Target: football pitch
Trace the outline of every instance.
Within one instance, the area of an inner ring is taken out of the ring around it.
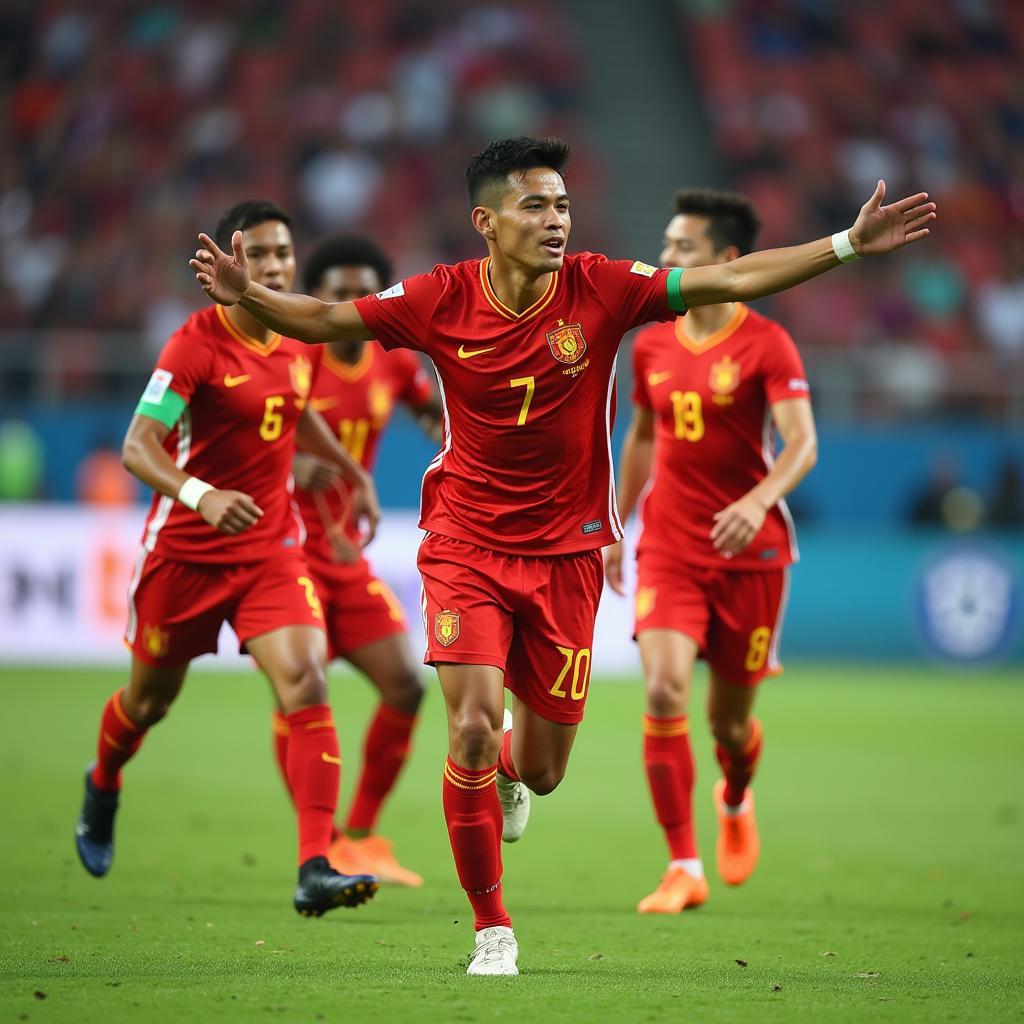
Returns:
[[[369,906],[307,921],[290,908],[296,866],[293,820],[270,753],[268,688],[254,674],[195,671],[168,720],[154,730],[127,771],[114,869],[104,881],[86,876],[73,853],[73,827],[102,702],[123,679],[123,671],[2,669],[2,845],[0,855],[0,1021],[91,1022],[542,1021],[992,1021],[1024,1018],[1024,810],[1022,806],[1024,681],[1011,671],[960,674],[923,668],[799,664],[762,690],[765,754],[756,786],[763,848],[760,867],[744,888],[728,889],[715,878],[711,786],[717,774],[706,730],[694,714],[698,833],[713,889],[706,907],[674,917],[638,916],[634,904],[655,886],[667,856],[652,816],[640,759],[641,687],[595,681],[567,780],[555,794],[535,801],[530,827],[520,844],[504,847],[506,896],[520,945],[520,978],[470,980],[464,973],[472,943],[471,916],[455,875],[441,813],[440,784],[445,732],[439,692],[431,685],[411,760],[381,823],[404,862],[427,878],[422,890],[383,889]],[[354,782],[361,734],[372,703],[367,686],[334,670],[332,697],[342,739],[345,796]]]

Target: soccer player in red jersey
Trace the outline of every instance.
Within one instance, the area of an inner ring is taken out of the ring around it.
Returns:
[[[795,532],[784,498],[816,463],[816,432],[804,367],[792,339],[781,326],[736,301],[694,308],[685,318],[641,330],[634,344],[634,415],[623,447],[619,483],[620,508],[625,518],[640,500],[642,529],[637,546],[636,636],[647,682],[643,753],[653,803],[669,847],[670,863],[659,887],[637,905],[641,913],[673,913],[705,903],[709,890],[697,849],[692,814],[694,771],[687,717],[694,661],[700,656],[709,663],[708,715],[723,776],[713,792],[720,822],[716,863],[724,882],[743,883],[757,865],[759,843],[750,784],[762,747],[761,726],[751,715],[759,681],[782,671],[777,654],[788,588],[788,566],[798,559]],[[748,199],[732,193],[695,189],[677,193],[675,214],[665,232],[662,267],[685,269],[726,265],[752,251],[761,222]],[[605,550],[606,576],[613,590],[623,594],[622,541]],[[785,445],[777,460],[774,453],[772,424]]]
[[[381,809],[406,761],[424,686],[407,637],[407,623],[399,600],[375,574],[366,558],[358,554],[354,561],[340,561],[332,545],[338,531],[344,528],[349,489],[338,480],[338,466],[315,456],[299,453],[293,461],[297,500],[307,531],[304,550],[324,611],[330,657],[342,657],[366,676],[381,698],[365,737],[362,769],[343,829],[337,832],[328,856],[333,866],[346,874],[370,874],[385,882],[420,887],[423,878],[399,864],[387,839],[373,832]],[[360,340],[327,344],[309,400],[355,460],[371,473],[382,434],[397,403],[405,405],[425,432],[440,442],[441,412],[437,395],[417,356],[404,350],[386,351],[374,341]],[[340,237],[322,242],[304,262],[302,278],[305,291],[326,302],[351,301],[380,291],[393,279],[390,260],[373,241],[357,237]],[[289,730],[280,710],[274,716],[275,751],[285,779]],[[358,542],[354,525],[348,524],[348,541]]]
[[[406,347],[428,353],[436,366],[445,413],[445,442],[424,476],[420,524],[427,533],[419,551],[429,662],[437,668],[448,716],[449,752],[443,775],[443,806],[459,878],[473,907],[477,934],[469,975],[516,975],[518,948],[502,898],[500,838],[517,839],[526,818],[525,785],[536,794],[550,793],[562,779],[588,691],[594,618],[604,575],[600,549],[623,536],[613,487],[610,443],[615,357],[623,333],[651,320],[672,321],[689,307],[750,299],[798,284],[859,256],[887,252],[925,236],[935,208],[922,193],[884,208],[882,182],[850,230],[799,247],[755,253],[721,266],[663,269],[588,253],[566,254],[571,221],[563,177],[569,150],[559,141],[518,138],[493,142],[468,165],[466,177],[473,225],[487,245],[488,257],[440,267],[350,304],[270,291],[252,282],[238,236],[227,253],[205,234],[191,266],[205,291],[221,304],[239,304],[267,326],[314,343],[376,338],[385,348]],[[503,735],[505,687],[513,693],[512,729]]]
[[[85,797],[75,836],[82,865],[96,877],[108,873],[113,857],[113,827],[121,786],[121,768],[137,751],[148,729],[162,719],[181,690],[191,659],[217,648],[217,636],[225,619],[270,680],[292,735],[286,769],[297,812],[300,868],[294,903],[300,913],[317,916],[334,907],[360,905],[374,894],[375,878],[338,874],[327,861],[340,775],[340,756],[324,678],[326,648],[322,609],[301,549],[301,524],[293,510],[289,483],[295,443],[335,465],[353,487],[353,509],[374,526],[379,515],[372,480],[348,454],[308,403],[315,368],[306,345],[268,330],[242,308],[215,305],[194,314],[166,343],[128,430],[122,451],[126,467],[155,491],[129,593],[129,615],[125,639],[132,653],[129,684],[110,698],[102,714],[96,764],[87,772]],[[229,210],[217,230],[225,245],[235,235],[259,284],[274,294],[290,288],[296,270],[288,216],[271,203],[250,200]]]

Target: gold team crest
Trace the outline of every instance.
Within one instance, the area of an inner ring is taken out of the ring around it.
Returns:
[[[439,643],[446,647],[450,645],[457,640],[460,634],[460,613],[445,609],[435,615],[434,630],[435,637]]]
[[[709,376],[709,386],[715,402],[719,404],[729,404],[733,400],[731,395],[739,385],[741,364],[733,361],[728,355],[721,360],[712,364]]]
[[[635,616],[637,620],[646,618],[654,609],[656,601],[657,588],[647,587],[638,589],[635,600]]]
[[[547,333],[546,337],[553,356],[560,362],[567,364],[574,364],[583,356],[587,348],[587,344],[585,340],[579,323],[567,325],[560,318],[556,329]]]
[[[370,415],[376,425],[381,426],[387,419],[392,409],[392,399],[391,390],[385,382],[377,380],[373,382],[368,389],[368,402]]]
[[[289,373],[292,387],[297,397],[297,404],[304,403],[309,394],[312,383],[312,364],[307,357],[301,355],[289,364]]]
[[[169,646],[169,634],[158,626],[152,625],[146,625],[143,630],[143,646],[148,655],[154,658],[160,658],[166,656]]]

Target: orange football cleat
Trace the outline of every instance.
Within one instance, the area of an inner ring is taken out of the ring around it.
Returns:
[[[329,849],[328,858],[332,867],[345,874],[367,874],[375,876],[380,882],[409,887],[420,887],[423,883],[423,877],[402,866],[395,857],[390,841],[378,834],[358,839],[342,834],[333,841]]]
[[[714,789],[714,800],[719,820],[719,832],[716,848],[717,867],[721,877],[728,885],[740,885],[748,879],[756,867],[760,852],[760,842],[755,818],[753,793],[749,787],[744,795],[744,809],[738,814],[727,814],[724,799],[725,779],[716,782]]]
[[[657,890],[637,903],[638,913],[660,913],[665,914],[678,913],[687,908],[698,907],[705,903],[709,894],[709,886],[705,877],[696,878],[678,866],[671,867],[662,878]]]

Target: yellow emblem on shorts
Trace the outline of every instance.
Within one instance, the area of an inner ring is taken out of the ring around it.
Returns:
[[[300,355],[289,366],[289,371],[292,387],[298,399],[304,402],[308,395],[312,384],[312,364],[307,357]]]
[[[635,600],[635,616],[637,620],[643,619],[653,611],[656,601],[656,588],[650,587],[646,587],[638,589]]]
[[[585,340],[579,323],[566,325],[564,320],[559,319],[556,329],[547,333],[546,337],[553,356],[560,362],[567,364],[575,364],[587,350],[587,344]]]
[[[446,647],[450,645],[458,639],[460,632],[460,613],[445,609],[435,615],[434,630],[435,637],[439,643]]]
[[[158,626],[152,625],[146,625],[143,630],[143,646],[147,654],[154,658],[160,658],[166,656],[169,646],[169,634]]]

